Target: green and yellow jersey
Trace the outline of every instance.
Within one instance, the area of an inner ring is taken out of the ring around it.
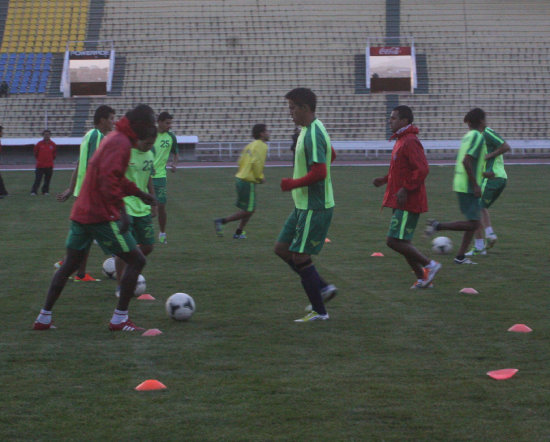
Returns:
[[[149,179],[154,175],[154,154],[150,151],[144,152],[137,150],[139,149],[132,148],[129,164],[125,176],[126,178],[135,183],[138,188],[143,191],[148,193],[149,189],[148,188]],[[151,214],[151,207],[143,202],[141,199],[136,196],[127,196],[123,198],[127,213],[132,216],[141,217]]]
[[[95,152],[104,136],[102,132],[95,128],[87,132],[82,141],[80,146],[78,167],[77,172],[77,177],[73,194],[76,198],[80,191],[87,169],[88,163],[94,152]]]
[[[488,153],[492,153],[499,148],[504,144],[505,140],[498,135],[495,131],[488,127],[487,126],[483,133],[484,138],[486,143]],[[486,171],[495,173],[495,178],[502,178],[507,179],[507,175],[504,166],[503,155],[499,155],[486,161]]]
[[[297,209],[306,210],[316,210],[332,208],[335,204],[333,194],[330,169],[332,152],[330,138],[324,126],[320,120],[316,119],[308,126],[302,128],[297,141],[295,155],[293,179],[304,177],[310,170],[314,163],[322,163],[326,164],[327,174],[325,179],[304,187],[297,188],[292,190],[292,195]]]
[[[168,131],[158,134],[151,152],[152,151],[154,155],[154,164],[155,174],[154,178],[163,178],[167,177],[166,166],[171,153],[178,154],[178,146],[176,136],[171,131]]]
[[[473,187],[468,178],[468,177],[462,161],[467,154],[473,158],[472,167],[478,185],[481,185],[485,168],[485,157],[487,149],[484,137],[478,130],[470,130],[462,139],[460,148],[457,156],[453,184],[453,189],[455,192],[468,193],[473,193]]]
[[[238,162],[239,169],[236,175],[236,177],[245,181],[255,183],[261,183],[265,177],[263,172],[268,148],[266,143],[260,140],[255,140],[245,147],[242,152]]]

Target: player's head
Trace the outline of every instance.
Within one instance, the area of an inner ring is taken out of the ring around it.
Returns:
[[[305,126],[309,125],[315,117],[316,104],[317,98],[315,93],[311,90],[307,88],[295,88],[286,94],[285,97],[288,101],[289,109],[291,117],[296,125]]]
[[[132,129],[137,136],[139,140],[143,140],[149,137],[153,129],[156,131],[154,110],[150,106],[143,104],[139,104],[133,109],[127,112],[125,115],[129,122]]]
[[[115,110],[107,105],[101,105],[95,110],[94,117],[94,126],[104,134],[109,133],[113,129],[115,117]]]
[[[390,114],[389,123],[390,128],[392,132],[396,132],[400,129],[410,124],[414,121],[414,118],[412,110],[409,106],[401,105],[394,108]]]
[[[159,115],[157,120],[159,133],[163,133],[169,130],[170,130],[173,118],[173,116],[168,112],[164,111],[159,114]]]
[[[141,139],[137,141],[136,148],[141,151],[145,152],[149,151],[153,146],[155,142],[157,135],[157,129],[154,125],[148,129],[148,133],[144,139]]]
[[[252,134],[253,138],[257,140],[261,139],[263,141],[268,141],[269,139],[269,132],[266,125],[261,123],[253,126],[252,130]]]
[[[3,132],[3,128],[4,127],[0,126],[0,138],[2,136]]]
[[[480,108],[474,108],[469,111],[464,118],[464,122],[469,125],[467,126],[471,129],[482,131],[486,128],[486,115],[484,111]]]
[[[43,129],[42,135],[45,141],[46,139],[46,141],[50,140],[51,136],[51,131],[47,129],[45,129],[44,131]]]

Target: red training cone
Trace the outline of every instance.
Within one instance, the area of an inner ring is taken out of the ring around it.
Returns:
[[[143,382],[136,387],[135,386],[135,390],[140,391],[149,391],[166,389],[167,387],[159,381],[152,379]]]
[[[510,378],[514,376],[518,371],[518,369],[510,368],[508,369],[504,369],[492,371],[487,372],[487,375],[494,379],[499,380],[505,380]]]
[[[162,331],[158,329],[149,329],[142,333],[142,336],[156,336],[162,334]]]
[[[152,295],[148,294],[143,294],[139,296],[136,298],[139,300],[155,300],[155,299]]]
[[[384,256],[383,253],[379,252],[375,252],[370,255],[372,257],[382,257]]]
[[[465,294],[479,294],[479,292],[473,288],[464,288],[460,290],[460,293]]]
[[[532,329],[526,325],[524,324],[516,324],[514,325],[507,330],[510,332],[514,332],[527,333],[532,332]]]

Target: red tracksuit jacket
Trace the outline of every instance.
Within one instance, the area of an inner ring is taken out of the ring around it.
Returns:
[[[36,168],[53,168],[54,164],[54,160],[56,156],[56,144],[51,140],[47,142],[41,139],[34,147],[33,151],[36,158]]]
[[[410,125],[402,132],[391,137],[397,139],[392,151],[392,156],[388,174],[384,177],[387,184],[382,206],[398,209],[406,210],[413,213],[423,213],[428,211],[427,196],[424,182],[429,172],[429,168],[422,144],[417,137],[419,131],[417,127]],[[408,195],[406,203],[404,207],[398,206],[396,194],[398,190],[403,187],[408,191]]]

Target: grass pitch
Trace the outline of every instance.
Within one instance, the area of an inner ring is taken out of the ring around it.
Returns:
[[[307,300],[296,275],[272,253],[272,246],[292,206],[291,197],[277,188],[281,177],[290,175],[290,167],[266,169],[267,183],[258,189],[258,209],[247,228],[249,240],[237,241],[231,238],[235,225],[227,225],[224,238],[216,238],[211,219],[234,212],[233,169],[186,169],[169,176],[168,246],[157,245],[144,271],[148,290],[157,301],[133,301],[130,316],[139,325],[164,331],[159,337],[143,337],[137,333],[110,333],[106,328],[115,304],[115,282],[107,280],[91,284],[69,282],[53,312],[57,330],[39,333],[31,330],[54,270],[52,264],[63,256],[71,202],[57,203],[53,197],[29,196],[33,172],[2,172],[11,197],[0,201],[1,250],[0,293],[3,314],[0,335],[0,440],[546,440],[550,439],[548,281],[547,227],[542,223],[550,216],[547,198],[550,179],[549,166],[508,166],[509,185],[491,212],[499,241],[487,257],[478,257],[478,266],[456,266],[451,255],[438,257],[443,265],[432,290],[410,291],[414,277],[403,259],[384,245],[391,211],[380,212],[383,190],[372,187],[372,179],[387,172],[387,167],[333,167],[333,178],[337,205],[327,245],[315,262],[321,274],[341,291],[328,306],[331,321],[298,325],[292,321],[303,315]],[[445,220],[461,219],[451,185],[453,168],[433,166],[427,181],[430,213],[422,216],[413,243],[430,255],[429,243],[421,234],[427,216]],[[166,317],[163,300],[178,290],[193,295],[198,308],[190,322],[178,323]],[[146,379],[158,379],[169,388],[160,392],[136,392],[133,388]],[[487,370],[518,367],[519,373],[508,381],[488,379]],[[88,271],[99,277],[104,255],[93,246]],[[65,188],[70,172],[54,172],[52,194]],[[523,322],[535,330],[529,334],[508,333],[508,327]],[[458,295],[462,287],[475,287],[480,295]],[[457,248],[461,234],[445,232]],[[385,253],[385,258],[370,258],[376,251]]]

